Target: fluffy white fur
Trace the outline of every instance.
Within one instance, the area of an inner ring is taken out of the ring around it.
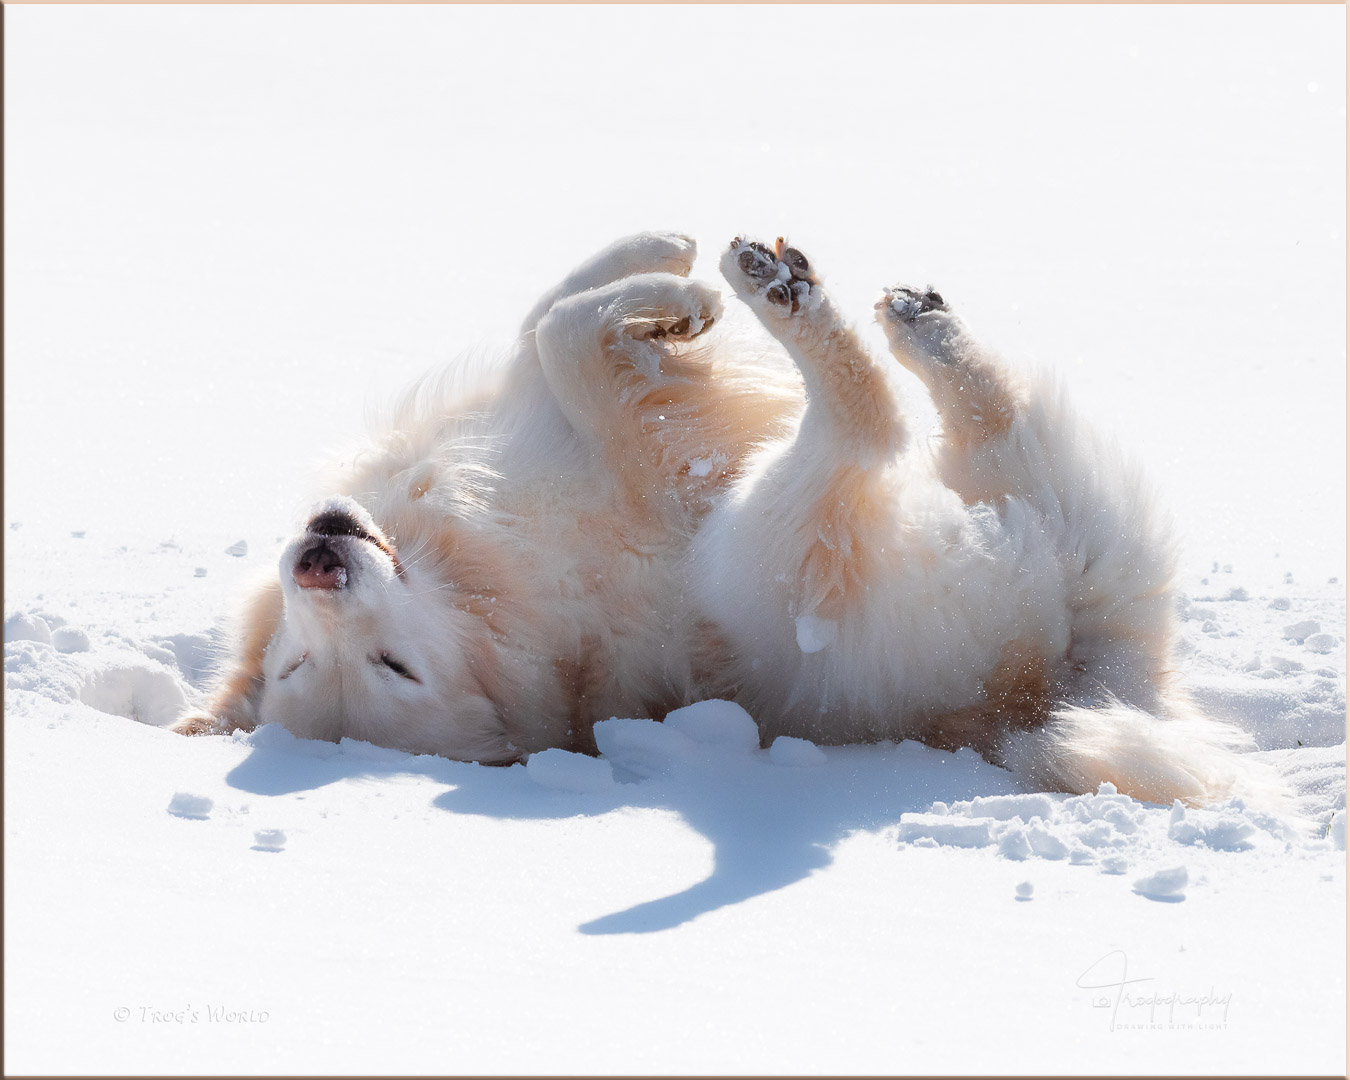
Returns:
[[[907,446],[904,419],[884,369],[836,310],[810,262],[797,249],[734,240],[721,262],[724,277],[772,337],[727,334],[719,290],[688,278],[695,243],[682,235],[646,234],[621,240],[583,264],[530,311],[509,366],[475,386],[448,377],[413,388],[380,438],[333,473],[326,497],[282,556],[278,577],[249,597],[235,648],[207,707],[180,720],[179,730],[201,734],[278,721],[305,738],[352,738],[459,759],[507,763],[549,746],[594,751],[591,724],[611,716],[655,716],[704,697],[733,697],[757,718],[764,741],[790,734],[825,744],[915,737],[949,749],[968,744],[1038,786],[1083,793],[1107,781],[1144,799],[1206,801],[1230,791],[1241,769],[1236,732],[1193,716],[1172,677],[1173,551],[1166,524],[1138,475],[1075,418],[1055,385],[1020,381],[973,338],[936,292],[888,289],[876,308],[895,357],[928,385],[944,434],[936,453]]]

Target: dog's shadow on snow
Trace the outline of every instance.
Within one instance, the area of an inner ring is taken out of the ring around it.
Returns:
[[[1012,777],[966,750],[951,755],[913,743],[827,749],[822,762],[806,767],[774,764],[767,751],[703,749],[686,759],[659,763],[644,777],[615,765],[616,782],[584,793],[542,785],[524,765],[496,768],[383,750],[349,740],[339,745],[297,740],[282,729],[268,726],[251,735],[253,752],[226,777],[231,786],[257,794],[278,795],[317,788],[346,779],[373,779],[412,772],[448,787],[432,804],[449,813],[518,820],[558,820],[635,808],[673,812],[714,846],[714,865],[708,877],[680,891],[581,924],[579,931],[591,935],[648,933],[676,927],[699,916],[789,886],[832,862],[834,846],[852,832],[880,830],[898,823],[903,812],[927,810],[933,803],[1017,790]]]

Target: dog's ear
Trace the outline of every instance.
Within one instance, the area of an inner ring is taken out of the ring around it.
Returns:
[[[284,616],[284,598],[279,582],[273,573],[268,580],[261,582],[251,590],[234,620],[232,645],[225,664],[217,675],[206,709],[191,709],[171,726],[171,730],[187,735],[227,733],[237,729],[251,730],[257,725],[258,709],[264,687],[263,658]]]

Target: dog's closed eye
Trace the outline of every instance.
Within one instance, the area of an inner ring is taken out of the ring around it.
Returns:
[[[421,684],[421,680],[416,676],[403,664],[393,659],[388,654],[381,654],[378,658],[377,662],[382,664],[400,676],[413,682]]]

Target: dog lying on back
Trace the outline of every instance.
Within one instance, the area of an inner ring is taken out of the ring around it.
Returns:
[[[621,240],[581,265],[529,313],[509,365],[472,393],[426,382],[405,397],[389,430],[346,466],[281,557],[279,576],[247,600],[235,648],[205,709],[181,718],[175,729],[198,735],[279,722],[301,738],[353,739],[461,760],[508,764],[549,746],[593,752],[592,723],[614,716],[653,717],[709,696],[735,699],[757,719],[765,745],[784,734],[828,744],[915,738],[948,750],[968,745],[1036,787],[1083,793],[1106,781],[1142,799],[1204,801],[1226,794],[1240,768],[1237,732],[1195,716],[1173,679],[1173,550],[1166,523],[1136,474],[1079,422],[1053,385],[1021,381],[973,337],[936,291],[889,288],[875,306],[892,354],[930,390],[943,428],[936,450],[914,448],[884,366],[837,311],[815,268],[797,248],[734,239],[720,262],[725,279],[771,335],[758,342],[724,332],[719,290],[689,278],[694,241],[655,232]]]

